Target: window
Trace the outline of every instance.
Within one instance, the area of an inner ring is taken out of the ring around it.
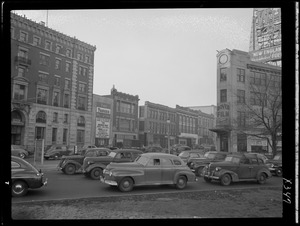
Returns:
[[[53,106],[59,106],[59,99],[60,93],[56,91],[54,91],[53,94]]]
[[[81,116],[78,118],[77,125],[80,126],[84,127],[85,125],[85,118],[82,116]]]
[[[246,116],[245,112],[239,111],[237,113],[237,123],[239,127],[245,127],[246,125]]]
[[[41,38],[36,36],[33,36],[33,45],[35,46],[39,46],[41,42]]]
[[[36,136],[35,134],[37,140],[38,139],[44,139],[45,135],[44,137],[45,131],[45,127],[36,127]]]
[[[237,90],[237,103],[245,103],[245,90]]]
[[[80,83],[79,82],[78,90],[81,92],[86,92],[86,84]]]
[[[11,38],[14,38],[15,36],[15,30],[12,26],[11,28]]]
[[[87,73],[87,69],[85,67],[79,66],[79,73],[78,71],[79,75],[86,76]]]
[[[81,96],[78,96],[78,107],[77,108],[81,110],[85,110],[86,108],[86,98]]]
[[[220,89],[220,93],[221,97],[220,96],[221,102],[227,102],[227,90],[226,89],[222,89],[221,91]]]
[[[58,114],[59,113],[55,112],[53,114],[53,122],[58,122]]]
[[[66,144],[67,143],[67,139],[68,129],[63,129],[63,144]]]
[[[40,82],[45,83],[47,83],[48,79],[48,75],[43,73],[39,73],[38,77]]]
[[[120,112],[125,113],[131,113],[131,109],[129,108],[131,108],[131,104],[129,103],[121,102],[120,105]]]
[[[47,104],[48,94],[48,90],[40,88],[38,88],[37,91],[37,103],[42,104]]]
[[[45,49],[46,49],[51,51],[52,43],[51,42],[46,40],[45,43]]]
[[[68,114],[64,114],[64,121],[62,122],[67,123],[68,123]]]
[[[89,63],[90,59],[91,58],[87,55],[85,55],[85,62],[88,63]]]
[[[77,53],[77,58],[78,60],[82,60],[82,54],[81,53]]]
[[[57,139],[57,128],[52,128],[52,143],[56,143]]]
[[[57,53],[61,53],[62,46],[60,45],[56,45],[56,49],[55,52]]]
[[[66,49],[66,55],[67,57],[71,57],[72,53],[73,52],[69,49]]]
[[[18,52],[18,56],[24,58],[26,58],[27,60],[28,56],[28,50],[27,50],[20,48]]]
[[[239,82],[243,82],[244,84],[245,80],[245,71],[246,70],[242,69],[237,68],[237,81]]]
[[[22,31],[20,31],[20,39],[19,40],[23,42],[27,42],[28,40],[28,34],[26,32]]]
[[[39,111],[36,116],[36,123],[46,123],[46,113],[43,111]]]
[[[77,130],[77,143],[79,144],[83,144],[84,142],[84,130]]]
[[[55,62],[55,69],[60,70],[61,68],[61,60],[60,59],[56,59]]]
[[[261,85],[266,85],[266,75],[265,73],[255,72],[251,72],[250,77],[250,84]]]
[[[16,76],[21,77],[25,77],[25,68],[24,67],[20,67],[19,65],[18,70],[18,75]]]
[[[227,77],[226,68],[220,68],[220,82],[228,80],[227,79]]]
[[[66,72],[70,72],[71,64],[72,63],[66,62]]]
[[[70,90],[71,85],[71,81],[69,79],[65,79],[65,87],[63,87],[67,90]]]
[[[56,76],[54,78],[54,85],[56,86],[60,86],[60,77]]]
[[[26,86],[24,85],[19,84],[15,84],[14,95],[14,99],[17,100],[24,100],[25,98],[25,92]]]
[[[252,105],[263,106],[267,106],[267,96],[268,95],[257,92],[251,92],[250,95],[250,104]]]
[[[50,66],[50,57],[48,55],[40,54],[40,63],[41,65]]]
[[[67,93],[65,93],[64,96],[64,106],[65,108],[69,108],[69,99],[70,95]]]

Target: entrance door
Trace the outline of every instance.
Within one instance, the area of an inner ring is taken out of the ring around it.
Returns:
[[[228,135],[226,134],[221,134],[220,137],[220,148],[221,150],[219,151],[228,152]]]

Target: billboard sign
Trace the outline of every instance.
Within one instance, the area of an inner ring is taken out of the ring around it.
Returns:
[[[110,128],[110,119],[102,118],[97,118],[96,121],[96,138],[109,138]]]

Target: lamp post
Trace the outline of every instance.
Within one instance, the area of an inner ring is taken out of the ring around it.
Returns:
[[[167,119],[168,129],[168,152],[170,155],[170,119]]]

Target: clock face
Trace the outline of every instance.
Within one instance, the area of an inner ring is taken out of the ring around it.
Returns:
[[[224,54],[220,56],[219,59],[219,63],[224,64],[228,61],[228,56],[225,54]]]

